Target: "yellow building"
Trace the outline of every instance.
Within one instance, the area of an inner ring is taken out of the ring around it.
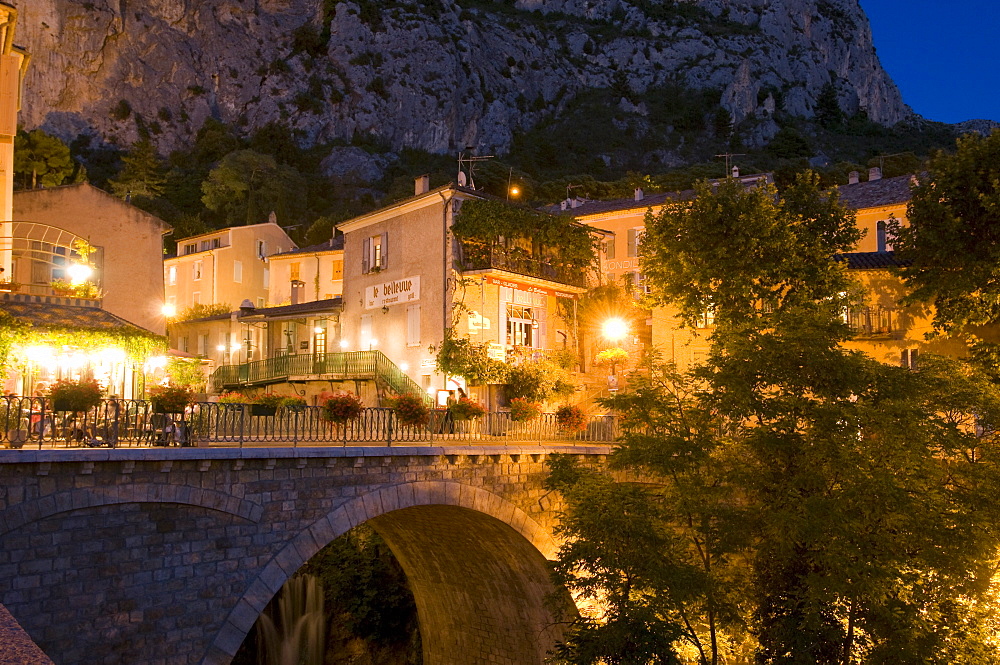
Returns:
[[[338,236],[326,242],[270,255],[268,261],[270,269],[268,306],[274,306],[329,299],[340,296],[343,291],[344,236]]]
[[[256,307],[264,307],[269,301],[270,275],[267,257],[294,249],[295,244],[278,224],[272,221],[267,223],[222,229],[178,240],[176,256],[165,258],[162,267],[167,307],[179,313],[194,305],[222,304],[234,309],[247,299]]]

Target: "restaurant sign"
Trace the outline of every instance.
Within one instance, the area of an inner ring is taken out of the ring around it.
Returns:
[[[399,304],[414,302],[420,299],[420,276],[414,276],[402,279],[367,287],[365,291],[365,309],[372,309]]]
[[[576,294],[536,286],[505,279],[491,277],[487,277],[487,283],[519,290],[531,293],[561,298],[577,298]]]

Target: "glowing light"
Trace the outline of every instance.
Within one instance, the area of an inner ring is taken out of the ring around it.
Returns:
[[[68,267],[67,272],[73,285],[80,285],[87,281],[93,273],[92,269],[89,265],[76,263]]]
[[[349,345],[347,340],[346,339],[342,339],[339,344],[341,349],[346,349]]]
[[[226,346],[223,344],[221,344],[216,347],[217,351],[223,352],[226,350]]]
[[[165,367],[167,363],[167,358],[164,356],[156,356],[150,357],[147,361],[146,366],[151,370],[161,369]]]
[[[242,348],[242,344],[238,342],[236,342],[232,344],[231,350],[234,351],[238,351]]]
[[[30,346],[25,349],[25,355],[30,362],[41,364],[49,364],[53,359],[53,351],[51,347],[43,346]]]
[[[122,349],[115,347],[107,347],[102,349],[96,354],[96,358],[101,362],[105,364],[118,364],[124,362],[126,358],[126,354]]]
[[[603,324],[602,333],[605,338],[611,341],[617,341],[622,339],[628,334],[628,326],[626,322],[619,317],[607,319]]]
[[[369,346],[372,347],[376,347],[378,344],[378,340],[376,339],[371,339],[369,342]]]
[[[177,312],[176,305],[169,303],[167,303],[162,306],[161,311],[164,316],[170,318],[175,316]]]
[[[322,327],[318,326],[315,327],[314,328],[314,333],[318,334],[322,334],[324,331],[324,330]]]
[[[510,192],[511,196],[517,196],[521,193],[520,192],[519,188],[517,186],[511,187]]]
[[[403,363],[400,363],[399,367],[403,372],[408,371],[409,367],[409,364],[405,362],[401,362]]]

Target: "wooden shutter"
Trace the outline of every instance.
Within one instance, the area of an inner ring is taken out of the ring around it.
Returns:
[[[638,229],[629,229],[627,237],[628,246],[627,247],[627,257],[637,257],[637,244]]]
[[[370,262],[371,242],[371,238],[365,238],[363,242],[362,261],[362,273],[364,274],[370,272]]]
[[[613,236],[606,241],[606,259],[611,260],[615,259],[615,242],[616,240]]]
[[[379,267],[382,269],[387,269],[387,260],[388,248],[387,241],[388,233],[384,232],[381,236],[381,262]]]

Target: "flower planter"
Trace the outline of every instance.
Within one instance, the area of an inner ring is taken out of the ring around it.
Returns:
[[[152,407],[154,413],[183,414],[185,409],[183,406],[179,407],[175,405],[166,405],[153,402]]]
[[[252,416],[275,416],[277,412],[277,407],[258,404],[250,404],[250,411]]]

